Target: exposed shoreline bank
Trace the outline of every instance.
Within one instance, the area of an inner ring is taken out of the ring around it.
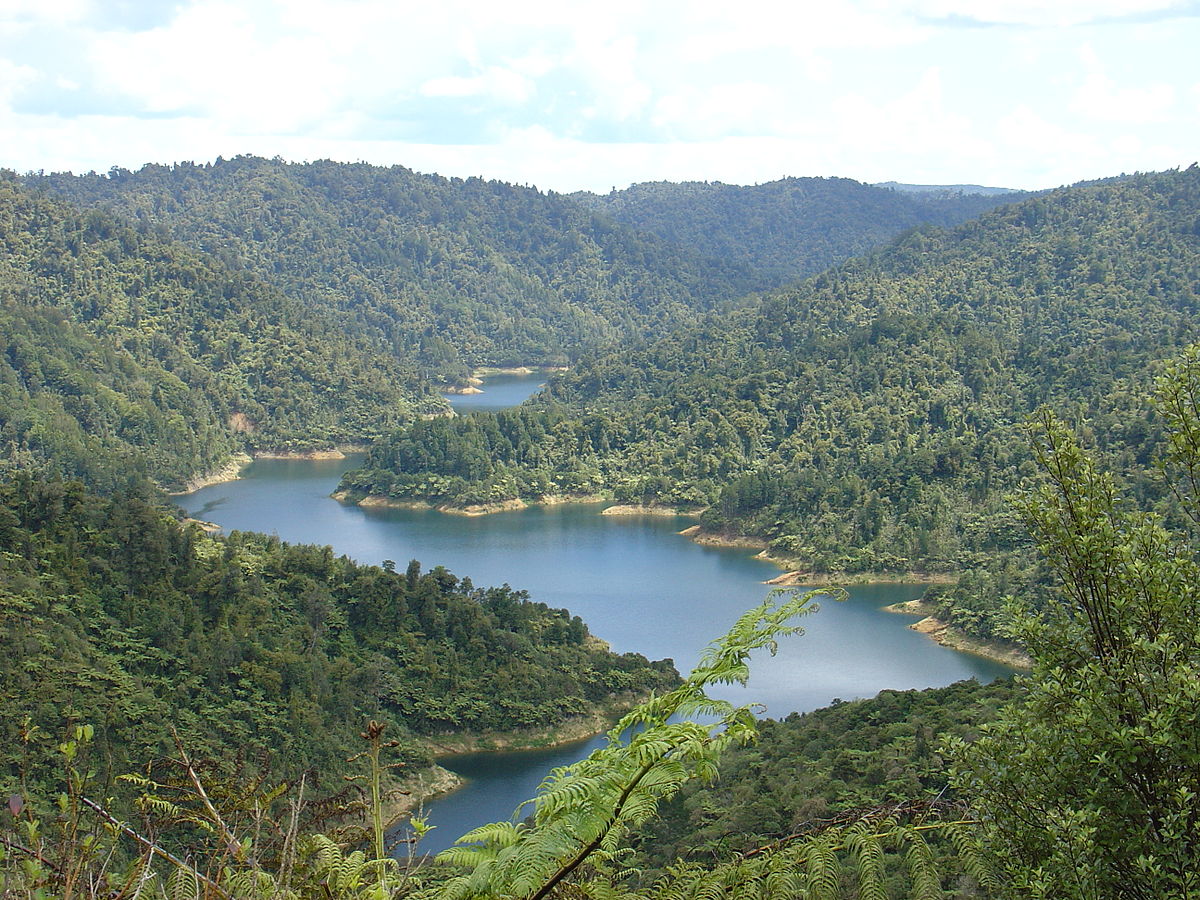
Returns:
[[[753,550],[766,552],[767,542],[763,539],[755,537],[708,532],[704,531],[701,526],[697,524],[684,529],[677,533],[700,545],[732,549]],[[759,558],[765,558],[760,553]]]
[[[900,584],[945,585],[954,584],[958,581],[955,576],[942,573],[925,573],[913,571],[903,572],[865,572],[849,574],[825,573],[816,573],[799,570],[786,572],[763,583],[778,586],[809,586],[871,584]],[[778,561],[760,554],[759,559],[778,564]]]
[[[475,368],[464,384],[447,386],[439,388],[441,394],[459,395],[476,395],[484,392],[481,386],[488,377],[497,376],[528,376],[538,374],[550,375],[568,370],[568,366],[524,366],[502,367],[486,366]]]
[[[168,496],[185,496],[206,487],[238,480],[245,468],[256,460],[330,460],[345,459],[348,454],[366,452],[366,445],[346,444],[332,448],[308,450],[257,450],[252,454],[242,453],[234,454],[224,466],[210,473],[196,476],[186,482],[183,490],[168,492]]]
[[[611,516],[694,517],[699,515],[704,509],[683,509],[667,506],[628,504],[615,504],[611,497],[599,494],[578,495],[572,494],[550,494],[535,498],[512,498],[480,504],[456,505],[449,503],[437,504],[428,500],[395,498],[384,495],[369,494],[357,500],[351,492],[342,490],[334,493],[330,496],[337,501],[369,508],[386,508],[420,510],[433,510],[443,514],[473,517],[520,510],[538,506],[551,506],[571,504],[590,505],[605,503],[612,504],[599,511],[600,515]],[[688,534],[690,529],[679,533]]]
[[[507,367],[484,366],[474,369],[472,377],[482,379],[493,376],[504,375],[526,376],[541,373],[550,374],[568,371],[568,366],[555,366],[547,365],[535,366],[521,365],[523,366]]]
[[[704,531],[700,525],[693,525],[677,533],[703,546],[757,551],[755,558],[785,570],[782,574],[765,580],[764,584],[776,586],[811,586],[863,584],[954,584],[958,580],[956,575],[945,573],[868,571],[857,573],[833,573],[815,572],[796,568],[796,560],[770,555],[767,540],[757,537]]]
[[[392,831],[415,811],[420,809],[426,802],[453,792],[466,784],[466,780],[436,763],[429,767],[399,778],[390,779],[385,788],[382,808],[385,830]]]
[[[185,484],[183,490],[168,492],[168,496],[181,496],[189,494],[206,487],[239,479],[241,471],[253,461],[250,455],[244,453],[234,454],[224,466],[210,473],[198,475],[188,480]]]
[[[736,549],[757,550],[756,558],[788,570],[773,578],[765,580],[764,584],[782,587],[819,587],[829,585],[903,584],[924,585],[954,584],[958,580],[955,574],[911,571],[905,572],[865,572],[849,574],[817,573],[794,568],[794,561],[769,555],[766,541],[758,538],[704,532],[698,524],[678,533],[702,545]],[[1022,648],[1006,642],[973,637],[932,615],[933,606],[918,599],[883,607],[888,612],[917,616],[921,619],[909,626],[937,643],[957,651],[971,654],[1018,669],[1027,670],[1033,665],[1031,659]]]
[[[600,495],[545,495],[537,499],[512,498],[488,503],[457,506],[449,503],[438,505],[425,500],[408,500],[373,494],[357,499],[348,491],[337,491],[329,496],[338,501],[367,508],[383,508],[425,510],[434,510],[443,514],[474,517],[526,509],[532,506],[550,506],[568,504],[592,504],[606,502],[607,498]]]
[[[368,449],[366,445],[341,445],[330,449],[306,450],[268,450],[256,451],[253,455],[253,459],[302,460],[319,460],[344,459],[350,453],[362,453]]]
[[[702,511],[698,509],[681,509],[667,506],[628,504],[615,504],[602,510],[600,514],[606,516],[634,516],[673,517],[677,516],[690,517],[698,516]]]
[[[910,629],[925,635],[939,644],[958,651],[973,654],[1015,668],[1027,671],[1032,668],[1032,660],[1022,648],[1011,643],[974,637],[965,633],[933,615],[934,606],[920,599],[907,601],[882,607],[890,613],[921,617],[919,621],[909,625]]]

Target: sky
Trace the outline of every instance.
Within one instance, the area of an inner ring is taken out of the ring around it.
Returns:
[[[843,176],[867,182],[968,183],[1035,189],[1130,172],[1185,167],[1200,158],[1200,0],[740,0],[611,0],[580,3],[569,0],[238,0],[0,0],[0,167],[22,171],[95,171],[250,154],[293,160],[363,161],[461,177],[478,176],[559,191],[620,189],[634,182],[695,180],[754,185],[788,176]]]

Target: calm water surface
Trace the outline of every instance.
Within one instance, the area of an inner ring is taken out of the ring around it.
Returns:
[[[518,405],[542,387],[547,379],[547,375],[540,373],[529,375],[496,375],[486,378],[481,388],[483,393],[462,395],[450,394],[444,395],[454,408],[461,413],[476,410],[495,410]]]
[[[272,533],[287,541],[325,544],[366,564],[392,559],[400,569],[416,558],[427,568],[440,564],[480,586],[507,583],[554,607],[567,607],[618,652],[635,651],[653,658],[670,657],[686,673],[709,640],[726,630],[743,610],[762,601],[769,589],[761,583],[778,571],[743,551],[701,547],[675,533],[693,522],[679,517],[611,517],[598,515],[603,505],[548,506],[469,519],[427,511],[366,509],[342,505],[329,498],[342,472],[357,463],[353,459],[313,461],[262,460],[254,463],[239,481],[213,486],[179,499],[189,514],[235,529]],[[826,705],[832,700],[871,696],[881,690],[935,687],[973,676],[986,681],[1010,671],[996,664],[943,648],[907,628],[910,618],[881,612],[881,606],[920,595],[920,586],[875,585],[854,588],[848,602],[824,604],[805,620],[806,635],[785,641],[776,656],[755,659],[749,686],[726,691],[731,700],[763,703],[766,715],[781,716]],[[548,768],[575,761],[596,745],[595,741],[544,751],[454,757],[442,764],[472,779],[468,787],[432,805],[429,822],[437,827],[421,846],[428,853],[447,847],[461,833],[485,822],[506,818],[533,793]]]

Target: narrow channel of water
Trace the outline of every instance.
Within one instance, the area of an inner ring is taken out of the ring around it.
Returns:
[[[415,558],[427,568],[440,564],[480,586],[505,583],[529,591],[532,598],[580,614],[592,631],[620,652],[636,651],[653,658],[671,657],[685,673],[709,641],[727,629],[742,611],[761,602],[770,589],[761,583],[778,571],[743,551],[698,546],[676,533],[692,522],[680,517],[611,517],[598,514],[603,505],[546,506],[470,519],[427,511],[366,509],[343,505],[329,498],[342,472],[356,464],[354,459],[316,461],[262,460],[251,465],[240,480],[203,489],[179,500],[189,514],[235,529],[274,533],[286,541],[325,544],[366,564],[391,559],[401,568]],[[848,602],[827,604],[805,620],[806,635],[785,641],[776,656],[755,659],[750,684],[725,695],[739,702],[759,702],[772,717],[810,710],[835,700],[871,696],[881,690],[935,687],[973,676],[986,681],[1009,671],[998,664],[943,648],[907,628],[911,619],[883,612],[881,606],[920,595],[920,586],[874,585],[854,588]],[[510,816],[518,804],[530,797],[547,769],[581,758],[596,742],[526,753],[479,754],[445,760],[444,765],[472,779],[469,787],[432,804],[429,821],[437,827],[421,846],[427,853],[442,849],[471,827]]]
[[[456,411],[463,413],[478,410],[496,410],[518,405],[542,387],[548,378],[545,373],[534,373],[529,375],[507,374],[500,374],[487,377],[481,386],[482,392],[474,394],[448,394],[444,395]]]

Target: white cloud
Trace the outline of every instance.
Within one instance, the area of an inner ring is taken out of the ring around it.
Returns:
[[[1074,101],[1076,108],[1085,115],[1099,120],[1131,125],[1166,121],[1172,115],[1176,100],[1175,91],[1171,85],[1162,82],[1128,87],[1119,86],[1108,76],[1098,55],[1092,47],[1086,46],[1079,52],[1086,72],[1083,82],[1075,92]]]
[[[7,104],[25,87],[38,79],[38,72],[30,66],[17,64],[5,59],[0,59],[0,102]]]
[[[211,2],[186,7],[168,26],[140,32],[108,32],[98,36],[91,49],[99,86],[142,103],[149,113],[211,116],[219,127],[254,127],[286,131],[314,124],[333,110],[343,89],[343,73],[334,65],[316,33],[261,35],[252,16],[241,3]]]
[[[1184,0],[1050,0],[931,0],[918,0],[906,6],[910,13],[932,18],[959,17],[990,23],[1044,27],[1063,27],[1101,20],[1125,18],[1185,9],[1190,5]]]
[[[490,66],[484,73],[470,77],[451,76],[431,79],[420,85],[418,92],[427,97],[487,97],[509,103],[519,103],[528,100],[536,88],[531,80],[510,69]]]
[[[87,0],[0,0],[0,20],[30,22],[40,22],[60,25],[80,21],[86,18],[92,9],[92,3]]]
[[[0,0],[0,164],[28,168],[97,168],[252,152],[296,158],[360,159],[530,182],[567,190],[657,177],[764,181],[787,174],[842,174],[869,180],[985,181],[1022,186],[1184,162],[1170,153],[1200,145],[1199,92],[1190,59],[1200,41],[1198,20],[1074,27],[1075,22],[1157,14],[1181,7],[1166,0],[1066,0],[1049,5],[1025,0],[844,0],[818,5],[751,0],[732,6],[723,0],[619,0],[602,8],[559,0],[515,0],[507,5],[464,0],[415,5],[379,0],[197,0],[146,15],[128,4],[91,4],[78,0]],[[965,19],[1021,25],[1017,28],[962,27]]]

